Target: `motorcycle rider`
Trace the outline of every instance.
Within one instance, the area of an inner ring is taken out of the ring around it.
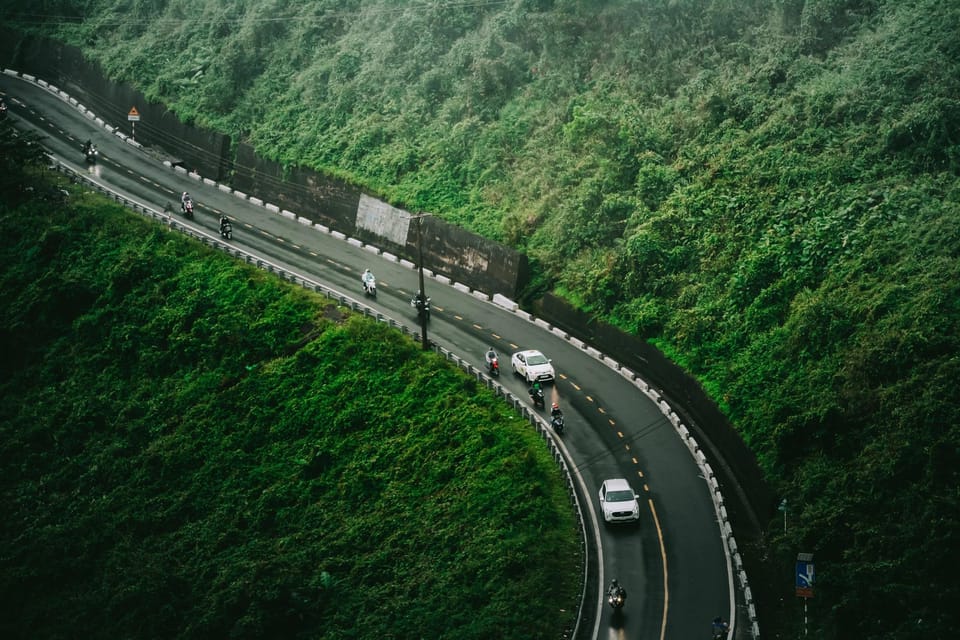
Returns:
[[[562,435],[564,428],[564,421],[562,412],[559,408],[558,404],[554,402],[551,409],[551,426],[558,435]]]
[[[375,276],[368,267],[362,275],[362,281],[364,292],[369,293],[371,283],[375,282]]]
[[[418,290],[413,302],[415,307],[418,311],[418,315],[423,315],[429,311],[429,303],[430,299],[423,294],[422,290]]]
[[[488,349],[485,355],[485,359],[488,369],[493,369],[493,363],[498,360],[497,354],[491,345]]]
[[[82,150],[84,154],[88,153],[92,147],[93,143],[90,139],[87,139],[83,145]]]
[[[559,407],[558,403],[554,402],[551,409],[551,417],[553,418],[562,417],[562,412]]]
[[[188,192],[184,191],[181,196],[181,208],[185,211],[188,203],[192,201],[191,197]]]
[[[230,227],[230,222],[229,218],[225,215],[221,215],[219,219],[219,228],[222,235],[226,229]]]
[[[543,392],[539,381],[535,381],[531,386],[528,392],[531,398],[535,405],[542,405],[544,396],[543,397]]]
[[[608,598],[613,598],[620,597],[621,603],[625,602],[626,598],[626,590],[620,585],[616,579],[613,579],[609,587],[607,592]]]
[[[729,627],[728,623],[721,617],[717,616],[712,622],[712,636],[714,640],[719,640],[724,638],[727,636]]]

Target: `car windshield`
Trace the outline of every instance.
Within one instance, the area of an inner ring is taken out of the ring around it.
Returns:
[[[634,494],[628,490],[619,490],[617,491],[611,491],[606,494],[606,500],[610,502],[619,502],[634,501]]]
[[[535,365],[548,364],[548,359],[544,355],[537,353],[539,354],[531,354],[527,356],[527,365]]]

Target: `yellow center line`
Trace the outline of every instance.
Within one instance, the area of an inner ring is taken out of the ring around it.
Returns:
[[[663,607],[663,615],[661,625],[660,640],[664,640],[668,614],[669,598],[667,571],[667,558],[665,550],[665,545],[663,533],[652,499],[648,499],[648,504],[652,514],[658,537],[660,544],[661,557],[663,565],[663,592],[664,596]]]

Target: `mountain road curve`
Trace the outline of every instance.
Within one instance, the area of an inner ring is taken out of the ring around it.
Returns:
[[[732,620],[736,610],[732,568],[710,488],[693,456],[658,406],[622,375],[560,335],[486,300],[432,278],[425,287],[433,302],[429,338],[482,368],[487,346],[499,352],[502,371],[499,382],[516,396],[526,398],[526,383],[510,371],[510,354],[521,349],[538,349],[552,359],[558,375],[555,383],[545,385],[548,418],[550,402],[558,402],[567,420],[562,441],[570,466],[578,471],[598,522],[593,523],[600,566],[590,575],[588,611],[594,618],[582,626],[580,637],[684,640],[709,637],[710,621],[719,615]],[[163,164],[156,155],[123,141],[68,101],[42,87],[7,74],[0,74],[0,87],[18,127],[38,132],[50,154],[128,197],[158,209],[168,208],[177,221],[217,234],[219,216],[226,213],[233,222],[233,244],[359,299],[364,299],[359,275],[369,267],[377,277],[378,295],[365,303],[413,327],[417,316],[409,301],[419,287],[417,271],[361,246],[275,212]],[[604,524],[597,490],[607,478],[626,478],[640,498],[639,523]],[[604,590],[615,577],[629,593],[624,608],[615,615],[605,601]],[[185,220],[179,210],[179,195],[189,190],[196,204],[194,220]],[[95,165],[86,165],[80,146],[88,137],[98,146],[101,155]]]

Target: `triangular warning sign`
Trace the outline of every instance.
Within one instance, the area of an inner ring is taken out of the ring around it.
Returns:
[[[139,116],[139,112],[135,106],[132,106],[128,114],[130,116]]]

